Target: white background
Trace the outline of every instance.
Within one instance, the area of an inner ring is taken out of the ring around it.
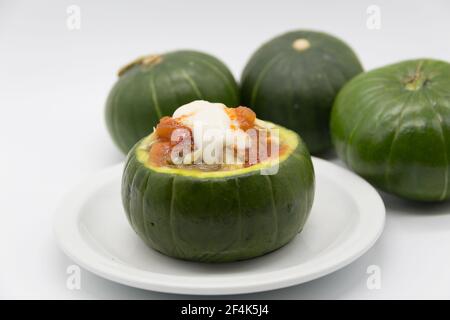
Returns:
[[[187,297],[148,292],[113,283],[82,270],[82,289],[73,291],[66,288],[66,268],[72,263],[57,247],[52,232],[52,218],[59,199],[76,183],[98,170],[124,160],[107,134],[103,116],[105,98],[116,77],[116,69],[141,54],[160,52],[181,48],[191,48],[206,51],[222,59],[238,78],[249,56],[261,43],[278,34],[291,29],[304,28],[328,31],[346,40],[356,51],[367,69],[410,58],[433,57],[450,61],[449,28],[450,1],[432,1],[274,1],[115,1],[10,1],[0,0],[0,215],[0,298],[183,298]],[[281,290],[236,297],[270,299],[275,298],[296,299],[319,298],[335,299],[398,298],[450,298],[450,204],[420,205],[405,202],[383,195],[388,209],[385,231],[378,243],[358,261],[335,273],[309,283]],[[81,8],[81,29],[71,31],[66,27],[67,7],[73,3]],[[366,268],[373,264],[380,266],[382,279],[381,290],[368,290]],[[366,25],[368,5],[377,4],[381,10],[381,30],[369,30]]]

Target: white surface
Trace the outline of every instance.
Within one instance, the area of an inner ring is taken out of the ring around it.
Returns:
[[[404,59],[425,56],[450,60],[448,40],[450,1],[367,0],[343,1],[294,1],[290,0],[266,1],[112,1],[62,0],[33,2],[0,0],[0,143],[2,150],[0,161],[0,262],[0,297],[17,298],[180,298],[180,296],[153,293],[116,284],[82,270],[81,290],[69,290],[66,286],[66,268],[73,263],[57,247],[52,232],[52,216],[61,197],[77,183],[102,168],[123,161],[123,157],[113,145],[107,134],[103,119],[104,102],[108,91],[116,79],[115,72],[121,65],[142,54],[170,50],[180,47],[204,50],[220,57],[238,77],[250,54],[264,41],[277,34],[293,28],[313,28],[331,32],[346,40],[356,51],[367,69]],[[450,298],[450,204],[422,205],[384,197],[387,208],[386,231],[370,251],[346,268],[318,280],[286,289],[237,297],[244,298],[280,298],[297,299],[320,298],[340,299],[355,298]],[[72,4],[78,4],[82,10],[81,30],[69,31],[66,26],[66,7]],[[369,30],[366,26],[366,9],[373,4],[379,5],[381,12],[381,30]],[[381,290],[369,290],[366,285],[369,265],[378,265],[381,269]]]
[[[281,288],[303,283],[330,273],[343,267],[358,258],[372,246],[381,234],[385,219],[385,209],[381,198],[375,189],[358,176],[329,162],[315,158],[313,162],[316,174],[316,198],[309,218],[301,234],[283,248],[259,258],[239,262],[220,264],[194,263],[170,258],[148,248],[131,229],[123,209],[120,193],[123,164],[119,164],[103,170],[75,188],[62,202],[56,213],[55,224],[55,234],[60,246],[67,255],[80,265],[93,272],[108,279],[135,287],[161,292],[202,295],[214,295],[258,292]]]

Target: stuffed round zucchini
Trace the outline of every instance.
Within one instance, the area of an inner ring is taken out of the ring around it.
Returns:
[[[450,64],[442,61],[424,59],[407,61],[380,68],[355,77],[341,90],[334,104],[331,120],[331,130],[337,153],[342,160],[353,170],[381,189],[405,198],[424,201],[440,201],[450,198]]]
[[[132,227],[147,245],[166,255],[187,260],[211,262],[221,262],[241,260],[256,257],[280,248],[291,240],[302,230],[310,211],[314,196],[314,171],[309,153],[305,145],[296,133],[282,127],[257,119],[252,110],[244,107],[228,108],[221,104],[202,101],[195,101],[177,109],[172,117],[163,117],[152,134],[138,142],[128,154],[122,182],[122,198],[127,217]]]

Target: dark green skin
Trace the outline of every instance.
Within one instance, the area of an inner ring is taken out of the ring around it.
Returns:
[[[381,189],[404,198],[423,201],[438,201],[450,198],[450,64],[442,61],[423,59],[402,62],[381,68],[359,75],[347,84],[338,95],[333,108],[331,120],[332,135],[338,156],[353,170]]]
[[[203,53],[191,51],[175,51],[160,56],[162,60],[147,65],[137,64],[130,68],[121,75],[109,94],[106,105],[106,121],[108,129],[117,146],[126,154],[137,141],[151,133],[161,117],[166,116],[171,116],[178,107],[194,100],[204,100],[223,103],[228,106],[237,106],[239,102],[237,84],[232,74],[224,64],[214,57]]]
[[[262,175],[257,171],[242,175],[218,178],[197,178],[156,172],[145,166],[137,160],[134,148],[129,153],[124,171],[122,183],[122,199],[127,217],[133,229],[148,246],[166,255],[180,259],[207,262],[226,262],[247,259],[259,256],[280,248],[291,240],[302,230],[310,211],[314,196],[314,172],[310,156],[304,144],[300,143],[292,155],[280,164],[279,172],[274,175]]]
[[[329,118],[334,98],[342,86],[354,76],[363,71],[361,64],[351,48],[339,39],[324,33],[309,31],[293,31],[277,37],[265,44],[253,54],[243,72],[241,80],[241,104],[251,107],[261,119],[272,121],[295,131],[301,135],[312,154],[319,154],[328,150],[331,146],[331,140],[329,130]],[[307,39],[312,46],[304,51],[298,51],[291,46],[296,39]]]

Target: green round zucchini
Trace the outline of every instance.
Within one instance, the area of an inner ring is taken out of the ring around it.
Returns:
[[[207,100],[213,102],[220,102],[230,106],[235,106],[239,104],[239,98],[238,87],[232,74],[224,64],[214,57],[204,53],[192,51],[177,51],[159,55],[145,56],[137,59],[121,69],[119,73],[119,78],[111,90],[106,103],[106,122],[109,133],[119,148],[126,154],[136,142],[151,133],[161,117],[172,115],[178,106],[185,104],[194,100]]]
[[[334,98],[342,86],[353,77],[362,71],[362,67],[358,59],[350,47],[340,40],[328,34],[318,32],[301,30],[287,33],[277,37],[266,43],[254,53],[246,66],[241,79],[241,103],[253,109],[260,118],[275,122],[299,133],[303,138],[312,154],[318,154],[326,151],[332,146],[329,131],[329,117]]]
[[[289,147],[288,151],[280,156],[277,173],[272,175],[261,175],[261,169],[272,168],[275,164],[271,162],[264,162],[245,168],[227,171],[205,171],[151,166],[148,160],[148,146],[152,135],[137,143],[128,155],[122,181],[122,200],[129,223],[142,240],[150,247],[168,256],[186,260],[210,262],[223,262],[247,259],[259,256],[280,248],[291,240],[302,230],[310,211],[314,196],[314,171],[308,149],[295,132],[280,127],[280,137]]]
[[[409,199],[424,201],[438,201],[450,198],[450,64],[442,61],[422,59],[402,62],[377,69],[357,76],[344,87],[337,97],[332,111],[331,124],[332,135],[338,156],[353,170],[384,191]]]

